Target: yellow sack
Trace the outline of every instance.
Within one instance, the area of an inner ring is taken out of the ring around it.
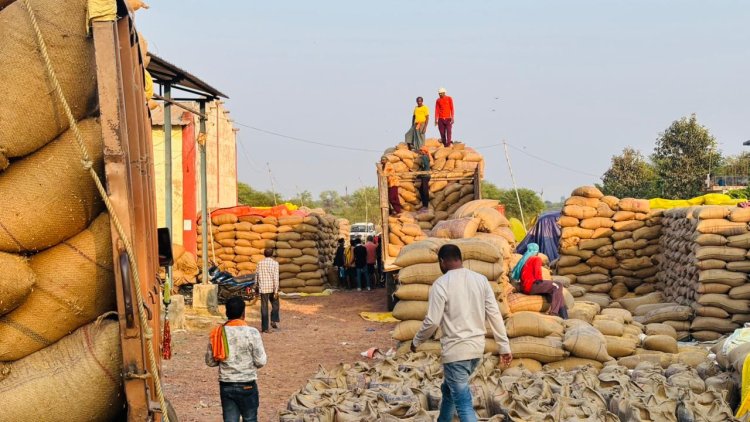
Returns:
[[[517,243],[522,241],[525,237],[527,232],[522,222],[516,218],[510,218],[509,220],[511,229],[514,235],[515,240]]]
[[[750,409],[750,395],[747,394],[750,390],[750,353],[745,358],[743,366],[742,377],[742,382],[741,395],[742,399],[741,404],[737,411],[736,416],[739,419],[743,417]]]

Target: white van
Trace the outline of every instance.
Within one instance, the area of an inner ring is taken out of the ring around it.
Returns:
[[[364,243],[368,236],[376,236],[375,225],[372,223],[360,222],[362,223],[355,223],[351,225],[350,236],[350,243],[356,239],[360,239]]]

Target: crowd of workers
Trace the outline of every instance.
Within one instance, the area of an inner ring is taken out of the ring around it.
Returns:
[[[333,265],[337,268],[338,274],[339,287],[351,290],[355,288],[360,292],[364,286],[368,291],[378,287],[383,287],[382,278],[382,244],[380,240],[380,236],[368,236],[366,242],[363,243],[360,239],[355,239],[347,246],[343,238],[339,239],[337,248],[334,257]]]

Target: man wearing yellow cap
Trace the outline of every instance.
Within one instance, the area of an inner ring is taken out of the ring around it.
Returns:
[[[406,141],[410,146],[413,151],[418,151],[424,145],[425,135],[429,118],[429,110],[427,106],[423,105],[423,98],[418,96],[416,100],[417,105],[414,109],[412,120],[412,126],[406,135]]]

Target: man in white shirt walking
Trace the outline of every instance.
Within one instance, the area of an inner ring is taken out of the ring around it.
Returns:
[[[278,330],[278,323],[280,322],[279,309],[280,305],[279,300],[279,264],[272,258],[273,250],[269,248],[264,250],[264,256],[266,257],[257,264],[256,277],[258,283],[261,303],[261,327],[263,333],[270,333],[269,324],[268,306],[270,301],[272,309],[270,317],[271,321],[271,327]]]
[[[488,322],[500,352],[501,363],[505,366],[509,365],[512,359],[511,349],[502,318],[493,292],[486,277],[473,271],[463,268],[461,252],[456,245],[448,244],[441,247],[438,253],[439,263],[443,275],[434,282],[429,292],[428,311],[421,328],[415,336],[411,345],[411,352],[416,351],[417,347],[431,337],[439,327],[442,331],[441,343],[444,381],[441,386],[442,398],[438,422],[451,422],[455,409],[461,422],[473,422],[478,420],[472,405],[472,399],[469,387],[469,379],[483,355],[485,343],[485,320]]]

